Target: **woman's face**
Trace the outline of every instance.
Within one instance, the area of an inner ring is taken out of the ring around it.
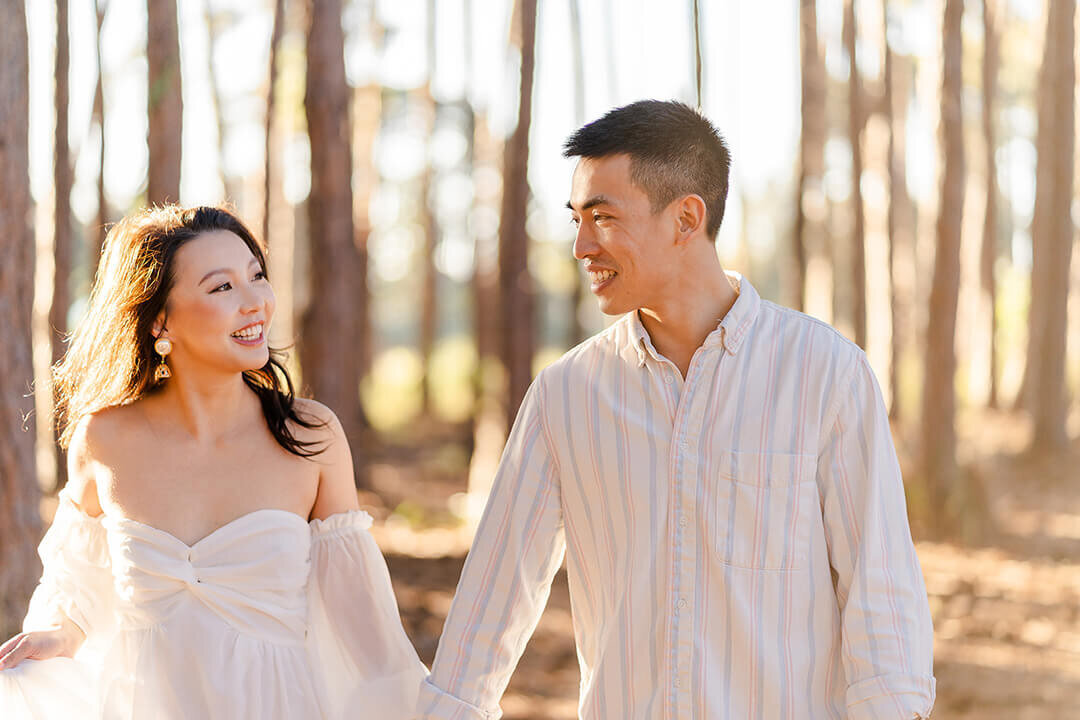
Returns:
[[[257,259],[241,238],[226,230],[215,230],[200,235],[181,246],[174,256],[174,285],[167,298],[165,311],[159,320],[155,335],[169,338],[174,345],[170,362],[176,367],[204,366],[230,373],[263,367],[269,360],[267,337],[275,306],[275,295]]]

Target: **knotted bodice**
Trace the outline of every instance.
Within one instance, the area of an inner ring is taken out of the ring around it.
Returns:
[[[279,644],[303,644],[306,627],[306,584],[310,569],[309,556],[311,537],[308,522],[294,513],[275,509],[264,509],[238,517],[190,546],[167,532],[128,518],[108,518],[104,519],[118,603],[118,617],[121,628],[147,627],[163,623],[179,608],[196,602],[242,633]]]

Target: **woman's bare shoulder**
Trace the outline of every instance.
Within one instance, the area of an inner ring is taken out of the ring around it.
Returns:
[[[73,430],[67,450],[67,467],[68,475],[66,490],[68,497],[87,514],[95,516],[101,513],[97,479],[99,465],[103,456],[107,455],[111,437],[115,436],[119,429],[112,413],[107,410],[102,410],[85,416],[78,421]]]
[[[293,411],[302,420],[313,427],[305,427],[294,421],[290,421],[291,428],[298,439],[311,442],[333,443],[334,439],[340,432],[341,424],[338,418],[331,408],[320,402],[313,399],[296,397],[293,402]]]

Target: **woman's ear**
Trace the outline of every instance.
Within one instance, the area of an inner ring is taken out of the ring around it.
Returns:
[[[155,319],[152,326],[152,333],[155,338],[166,337],[167,335],[166,319],[167,319],[165,311],[161,310]]]
[[[690,194],[678,200],[676,219],[678,224],[678,241],[681,242],[689,239],[700,232],[704,233],[706,221],[706,208],[704,200],[698,194]]]

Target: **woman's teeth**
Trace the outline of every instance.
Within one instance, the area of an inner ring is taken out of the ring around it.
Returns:
[[[611,270],[604,270],[602,271],[592,271],[588,273],[591,282],[596,283],[601,283],[615,276],[617,273]]]
[[[255,340],[262,336],[263,329],[263,325],[259,324],[243,330],[232,333],[233,337],[244,340]]]

